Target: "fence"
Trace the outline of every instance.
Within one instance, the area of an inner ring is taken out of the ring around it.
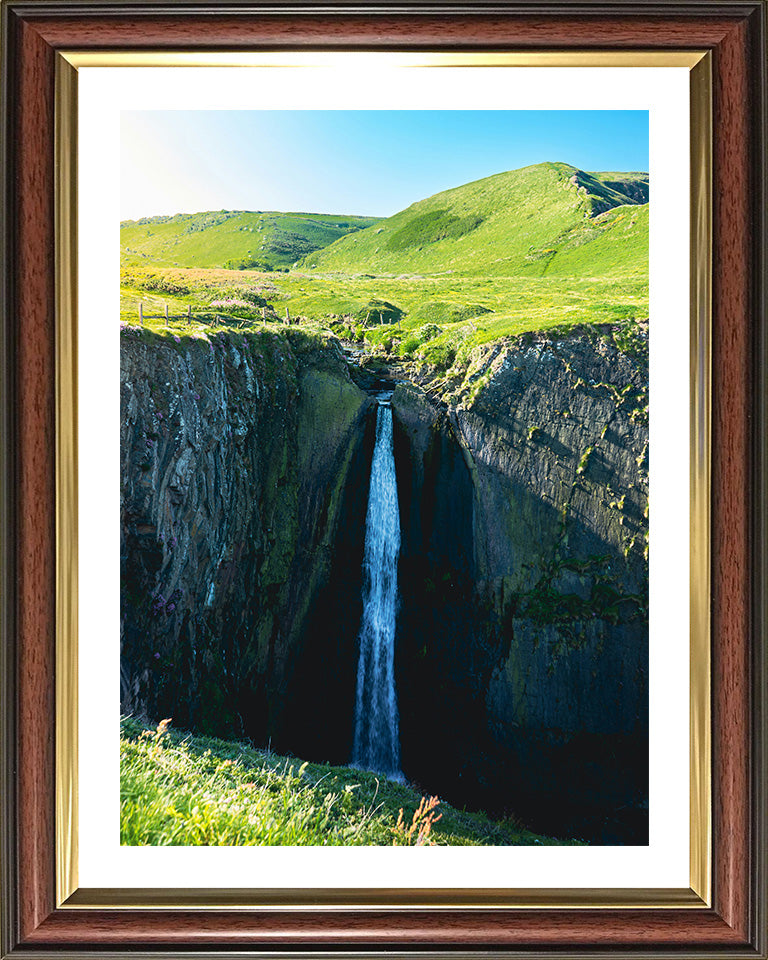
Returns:
[[[191,325],[193,320],[193,309],[191,303],[188,307],[186,315],[176,316],[171,316],[167,302],[164,306],[164,316],[166,323],[171,319],[180,320],[186,319],[187,325]],[[157,318],[163,315],[145,314],[143,301],[139,301],[138,306],[139,323],[144,327],[144,320]],[[299,317],[292,318],[288,307],[286,307],[283,323],[290,324],[299,322]],[[222,318],[229,316],[221,311],[214,313],[214,325],[224,325]],[[195,313],[202,313],[207,319],[212,311],[200,307]],[[267,307],[261,306],[261,316],[263,321],[267,322]],[[241,326],[248,322],[242,318],[229,317],[228,319],[241,321]]]

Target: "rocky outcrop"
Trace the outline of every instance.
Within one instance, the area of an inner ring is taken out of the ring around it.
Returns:
[[[400,661],[404,769],[421,767],[431,787],[464,802],[515,814],[541,829],[609,842],[643,842],[647,825],[647,343],[642,328],[582,332],[560,338],[528,337],[476,350],[466,379],[449,403],[435,403],[413,384],[401,384],[394,395],[399,480],[412,494],[403,525],[411,532],[403,562]]]
[[[631,178],[614,180],[604,180],[602,181],[606,186],[623,194],[639,204],[644,204],[649,202],[649,181],[645,178],[641,176],[635,178]]]
[[[301,663],[307,619],[328,580],[347,482],[354,469],[362,473],[364,423],[371,400],[351,382],[338,344],[296,331],[239,333],[177,338],[129,328],[121,333],[121,697],[123,710],[156,718],[172,715],[176,724],[214,733],[279,739],[296,665]]]

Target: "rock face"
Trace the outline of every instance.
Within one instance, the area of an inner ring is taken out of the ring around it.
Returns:
[[[351,382],[339,345],[295,331],[238,334],[227,332],[209,338],[179,340],[130,329],[123,331],[121,349],[121,698],[123,710],[155,718],[173,716],[175,724],[220,734],[281,738],[297,663],[301,663],[307,621],[328,579],[349,476],[364,472],[364,427],[371,400]]]
[[[647,355],[642,331],[625,340],[607,332],[553,340],[527,338],[476,351],[468,379],[449,404],[436,404],[412,384],[398,386],[393,402],[397,426],[396,454],[404,508],[399,663],[403,768],[458,801],[519,815],[531,827],[603,842],[647,842]]]
[[[400,382],[393,397],[394,444],[401,523],[396,664],[403,770],[416,784],[453,802],[515,817],[540,832],[606,843],[647,842],[647,450],[647,339],[641,327],[575,331],[560,337],[529,336],[476,349],[464,381],[437,401],[413,383]],[[339,344],[294,330],[176,339],[128,328],[121,337],[122,710],[225,736],[246,736],[309,759],[346,763],[350,758],[361,603],[361,569],[376,403],[352,381]]]

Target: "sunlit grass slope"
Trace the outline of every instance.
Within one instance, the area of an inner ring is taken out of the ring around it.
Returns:
[[[489,177],[427,198],[386,220],[356,231],[351,219],[325,218],[349,234],[304,257],[300,266],[287,273],[242,269],[166,266],[127,252],[123,257],[121,320],[136,324],[141,305],[146,323],[162,323],[167,305],[172,329],[181,337],[195,326],[235,322],[242,327],[287,319],[361,343],[378,352],[458,375],[468,366],[473,348],[525,333],[598,324],[630,324],[648,319],[648,258],[649,212],[647,174],[610,172],[590,174],[563,163],[545,163]],[[267,230],[266,215],[222,213],[159,219],[150,223],[124,225],[123,232],[140,231],[162,234],[169,249],[176,243],[178,257],[198,256],[201,263],[220,262],[234,252],[232,237],[252,246],[239,249],[246,254]],[[193,324],[182,320],[191,307]]]
[[[151,217],[136,221],[126,221],[121,224],[121,247],[123,264],[153,263],[161,266],[208,267],[253,267],[273,269],[287,268],[302,256],[343,236],[378,222],[376,218],[325,214],[234,211],[221,210],[164,217]]]
[[[121,720],[121,843],[128,845],[556,845],[565,842],[533,834],[510,819],[494,822],[482,814],[462,812],[435,798],[423,797],[418,790],[351,768],[304,762],[240,743],[166,730],[165,721],[153,730],[131,718]]]
[[[542,277],[420,276],[377,277],[306,274],[259,274],[253,271],[153,270],[124,270],[121,303],[121,321],[137,324],[139,302],[143,303],[146,326],[186,337],[209,328],[216,315],[245,328],[284,318],[286,309],[305,329],[326,330],[344,339],[365,341],[368,347],[444,369],[465,365],[472,348],[506,337],[549,329],[642,320],[648,317],[648,277],[573,278],[554,275]],[[396,324],[363,325],[369,303],[378,298],[402,309],[402,319]],[[192,325],[185,320],[189,305],[194,312]],[[169,306],[169,325],[164,324],[164,305]],[[239,306],[212,306],[228,302]],[[266,304],[266,317],[262,317],[262,304]]]
[[[648,268],[648,206],[639,205],[631,194],[644,186],[643,175],[592,175],[567,164],[549,162],[498,174],[423,199],[391,217],[306,256],[299,264],[302,269],[348,273],[455,273],[469,275],[512,275],[645,276]]]

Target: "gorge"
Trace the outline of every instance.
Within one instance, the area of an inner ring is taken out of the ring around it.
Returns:
[[[377,426],[382,409],[391,417],[392,456],[398,487],[400,541],[394,669],[399,710],[400,762],[392,770],[457,804],[519,819],[553,835],[607,843],[647,842],[647,330],[634,323],[508,338],[474,350],[464,383],[440,392],[426,379],[348,363],[337,339],[296,329],[223,331],[206,336],[170,337],[133,327],[121,333],[121,709],[139,716],[172,717],[177,726],[265,743],[302,757],[343,764],[356,755],[355,720],[363,600],[366,517]],[[374,386],[390,379],[391,410],[376,403]]]

